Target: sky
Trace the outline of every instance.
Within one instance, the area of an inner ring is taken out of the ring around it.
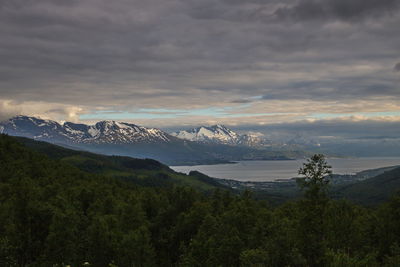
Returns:
[[[273,128],[288,131],[313,131],[323,135],[348,134],[382,136],[399,136],[400,120],[400,0],[165,0],[1,0],[0,5],[0,119],[5,119],[17,114],[31,115],[54,120],[91,123],[106,119],[123,121],[166,129],[187,128],[200,125],[224,124],[240,130],[268,131]]]

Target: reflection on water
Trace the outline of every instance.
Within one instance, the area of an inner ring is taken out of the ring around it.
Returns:
[[[297,176],[297,173],[302,164],[306,160],[275,160],[273,161],[241,161],[234,164],[203,165],[193,166],[172,166],[171,168],[179,172],[187,173],[192,170],[196,170],[215,178],[233,179],[243,181],[272,181],[276,179],[288,179]],[[380,158],[334,158],[328,159],[328,163],[333,166],[333,172],[337,174],[353,174],[363,170],[398,165],[400,165],[400,158],[388,157],[382,157]]]

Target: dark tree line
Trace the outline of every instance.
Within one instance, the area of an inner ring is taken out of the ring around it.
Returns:
[[[208,196],[189,188],[178,187],[158,188],[141,187],[130,182],[87,173],[76,168],[27,149],[10,137],[0,136],[0,266],[118,266],[122,267],[137,266],[400,266],[400,196],[395,196],[388,202],[373,209],[355,205],[345,201],[332,201],[326,195],[328,184],[326,178],[330,171],[322,155],[315,155],[299,172],[305,176],[299,183],[304,192],[304,198],[275,207],[270,206],[267,202],[255,200],[247,190],[238,196],[219,189]]]

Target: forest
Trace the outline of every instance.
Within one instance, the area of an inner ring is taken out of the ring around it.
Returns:
[[[394,194],[389,201],[373,206],[357,205],[345,199],[334,200],[329,197],[329,182],[325,176],[331,174],[322,154],[312,156],[299,172],[305,176],[298,183],[303,196],[278,205],[272,205],[266,200],[256,199],[250,190],[236,194],[224,188],[205,187],[199,190],[189,184],[173,182],[156,186],[132,180],[109,176],[105,171],[91,172],[57,158],[57,151],[51,156],[38,152],[13,137],[0,135],[0,266],[93,266],[97,267],[166,266],[400,266],[400,194]],[[142,170],[141,180],[154,179],[152,172]],[[130,172],[140,172],[140,168],[148,168],[137,163],[137,168]],[[161,168],[155,162],[149,161],[154,168]]]

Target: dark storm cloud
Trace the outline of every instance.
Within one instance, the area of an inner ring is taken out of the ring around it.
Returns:
[[[396,12],[399,7],[400,1],[398,0],[299,0],[296,4],[288,6],[282,7],[276,10],[275,15],[281,18],[291,18],[297,20],[333,19],[346,20],[357,20],[376,17]]]

